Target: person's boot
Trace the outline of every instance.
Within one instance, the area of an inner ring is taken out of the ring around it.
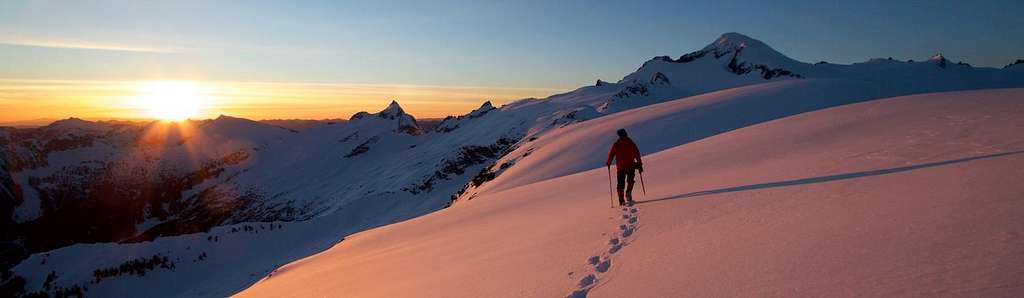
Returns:
[[[619,206],[625,205],[626,203],[624,199],[624,193],[622,189],[617,189],[618,198],[619,204]]]
[[[628,205],[631,206],[635,203],[632,197],[631,190],[625,193],[625,195],[627,202]]]

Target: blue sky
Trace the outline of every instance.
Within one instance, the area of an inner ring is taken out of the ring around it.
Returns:
[[[41,122],[74,116],[94,119],[147,117],[137,104],[153,81],[187,81],[207,99],[197,118],[225,114],[256,119],[281,118],[346,118],[357,111],[376,111],[395,99],[416,116],[437,117],[466,113],[487,99],[499,104],[526,97],[543,97],[593,83],[597,79],[616,81],[652,57],[662,55],[676,56],[700,49],[725,32],[739,32],[761,40],[794,59],[810,62],[854,63],[878,57],[922,60],[938,52],[955,61],[965,61],[977,66],[1001,67],[1024,56],[1024,19],[1017,14],[1024,10],[1024,1],[647,1],[385,1],[0,1],[0,122],[29,121]]]
[[[653,1],[649,2],[603,1],[412,1],[408,2],[358,1],[2,1],[0,11],[0,78],[109,80],[182,78],[199,80],[368,83],[555,88],[571,88],[597,79],[616,80],[653,55],[678,55],[701,48],[723,32],[737,31],[759,39],[801,61],[859,62],[877,56],[919,60],[941,50],[948,58],[985,66],[1001,66],[1024,56],[1024,19],[1017,14],[1024,10],[1024,1],[806,1]]]

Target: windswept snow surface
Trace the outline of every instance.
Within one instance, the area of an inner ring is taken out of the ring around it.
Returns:
[[[765,296],[1024,296],[1024,223],[1018,219],[1024,212],[1024,116],[1024,89],[1001,89],[915,95],[848,105],[783,118],[732,131],[644,156],[646,197],[638,186],[635,192],[641,203],[632,208],[609,208],[608,177],[601,164],[589,159],[535,157],[562,167],[596,169],[483,194],[450,208],[407,221],[355,234],[333,248],[282,267],[241,293],[240,297],[325,296],[370,297],[553,297],[570,295],[600,297]],[[653,129],[680,122],[679,118],[647,116],[653,111],[637,109],[593,121]],[[551,139],[569,148],[606,147],[612,130],[594,129]],[[665,135],[635,133],[640,148],[664,144]]]
[[[52,287],[88,286],[90,295],[173,296],[220,296],[246,286],[276,266],[324,249],[350,233],[430,213],[454,203],[455,209],[492,211],[444,211],[419,221],[437,221],[439,217],[456,214],[450,221],[482,226],[473,229],[508,228],[508,222],[466,219],[458,214],[480,212],[514,216],[495,202],[476,207],[477,201],[514,202],[545,200],[556,206],[515,203],[507,206],[536,219],[542,225],[514,227],[543,236],[560,233],[545,221],[566,219],[586,223],[593,210],[575,207],[574,197],[594,199],[569,187],[604,192],[585,172],[601,165],[616,128],[628,128],[646,155],[673,148],[773,120],[830,107],[895,96],[940,91],[1024,87],[1024,67],[976,68],[939,58],[914,62],[879,59],[850,65],[806,63],[790,59],[759,40],[729,32],[702,49],[674,59],[666,56],[652,58],[632,73],[613,83],[603,81],[542,99],[524,99],[497,107],[487,103],[467,114],[449,117],[434,125],[423,125],[394,102],[379,113],[360,112],[345,122],[328,122],[297,131],[228,116],[194,123],[195,135],[170,130],[149,136],[154,146],[139,153],[123,153],[135,147],[130,139],[49,153],[40,167],[28,167],[9,173],[19,185],[30,185],[29,177],[47,177],[98,157],[109,160],[134,160],[196,171],[204,160],[243,156],[208,175],[169,200],[185,206],[166,220],[145,213],[129,226],[145,229],[139,239],[161,236],[154,241],[132,244],[78,244],[47,251],[38,251],[11,271],[27,280],[26,291],[40,291],[49,271],[58,275]],[[122,276],[90,284],[92,271],[160,253],[180,261],[174,269],[158,268],[142,277]],[[525,265],[508,263],[508,268],[492,269],[501,277],[513,272],[531,276],[526,292],[506,294],[545,295],[562,288],[560,280],[542,280]],[[503,240],[480,243],[491,250],[455,261],[492,263],[488,256],[529,257],[549,251],[520,251]],[[561,255],[605,229],[606,223],[590,221],[594,226],[569,226],[561,236],[574,241],[554,244]],[[44,215],[39,193],[26,187],[13,219],[25,223]],[[224,228],[258,224],[245,222],[275,222],[300,236],[263,233],[227,237]],[[413,235],[407,247],[437,245],[456,248],[477,240],[438,243],[423,237],[449,233],[441,230]],[[106,126],[71,118],[56,124],[61,131],[98,132]],[[432,256],[389,246],[379,254],[413,253],[423,257]],[[627,212],[625,231],[641,228]],[[230,253],[234,247],[252,247],[243,258]],[[399,279],[399,289],[411,289],[419,281]],[[197,246],[209,256],[191,264]],[[529,190],[528,185],[552,185],[542,193]],[[827,170],[832,164],[819,165],[812,160],[798,163]],[[618,268],[599,257],[596,267]],[[868,134],[848,142],[867,142],[875,136]],[[578,270],[566,279],[576,283],[582,278]],[[269,249],[260,248],[267,243],[289,243]],[[751,169],[784,174],[787,169]],[[513,239],[531,239],[516,230]],[[211,228],[215,230],[191,235],[179,235]],[[724,160],[717,166],[741,166]],[[223,240],[210,242],[207,237],[220,235]],[[598,286],[608,278],[595,276]],[[704,164],[681,164],[681,169]],[[478,294],[500,294],[483,289]],[[602,214],[598,220],[620,214]],[[598,172],[599,182],[608,179]],[[630,245],[622,239],[619,248]]]
[[[833,106],[886,97],[894,91],[884,91],[878,85],[869,82],[833,79],[805,79],[775,82],[735,88],[642,107],[623,113],[617,113],[576,125],[568,126],[539,135],[537,140],[521,147],[498,162],[514,161],[517,166],[508,169],[494,180],[475,190],[482,193],[492,190],[502,190],[586,170],[605,161],[608,148],[602,144],[610,144],[617,137],[610,132],[623,127],[635,138],[652,140],[639,149],[644,153],[652,153],[731,130],[782,117]]]

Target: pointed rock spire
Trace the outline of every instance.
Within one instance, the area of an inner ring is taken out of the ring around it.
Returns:
[[[494,109],[494,107],[491,101],[487,100],[489,101],[485,101],[478,110],[487,110]]]
[[[388,106],[388,107],[383,110],[379,113],[380,117],[385,118],[391,119],[406,114],[402,108],[396,100],[393,100]]]
[[[476,118],[481,116],[495,109],[495,108],[490,101],[487,101],[481,105],[478,109],[471,111],[468,115],[469,118]]]

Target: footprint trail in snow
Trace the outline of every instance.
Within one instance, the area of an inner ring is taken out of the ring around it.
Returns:
[[[587,269],[581,274],[583,277],[579,279],[574,290],[567,297],[574,298],[587,297],[589,291],[598,285],[603,275],[609,272],[612,266],[612,256],[617,253],[630,242],[630,238],[637,229],[639,208],[635,207],[626,207],[621,209],[622,213],[621,218],[621,223],[618,227],[618,229],[607,242],[605,247],[598,254],[588,257],[586,261]],[[573,278],[575,272],[569,272],[568,276]]]

